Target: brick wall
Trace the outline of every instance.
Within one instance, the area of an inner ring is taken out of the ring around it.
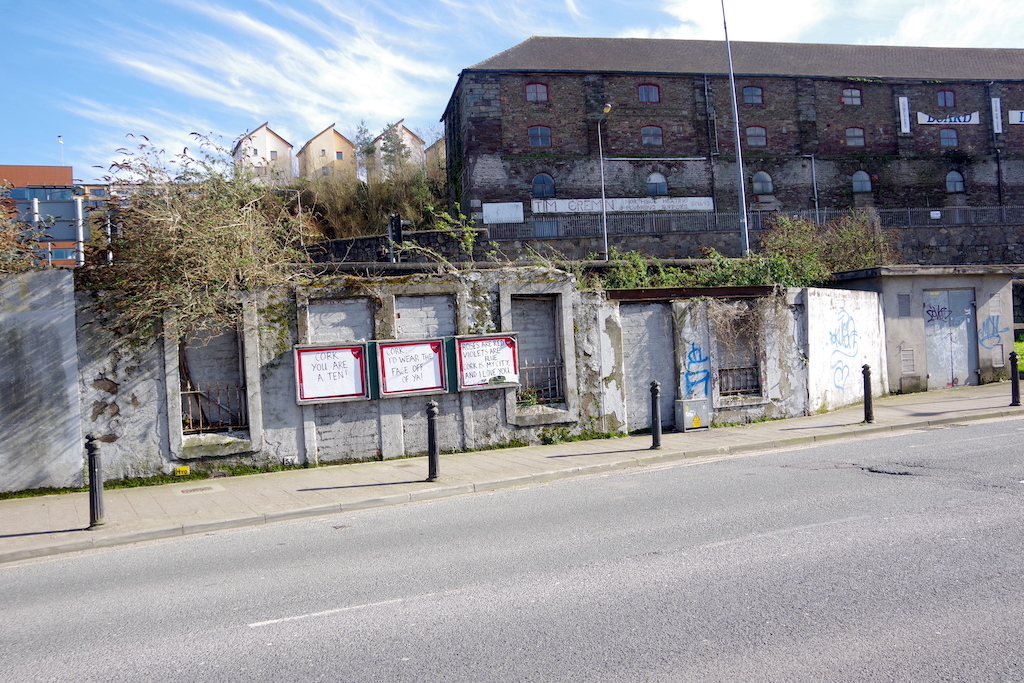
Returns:
[[[396,321],[395,326],[397,339],[417,339],[455,335],[457,330],[454,297],[446,295],[434,295],[430,296],[395,296]]]
[[[1002,97],[1002,110],[1024,109],[1024,84],[972,82],[901,82],[840,78],[738,78],[737,83],[748,202],[756,204],[749,179],[760,170],[772,176],[778,208],[793,210],[811,208],[813,191],[806,155],[816,155],[819,201],[822,207],[876,206],[880,208],[939,207],[959,203],[976,206],[1024,204],[1024,125],[1004,125],[1004,134],[993,133],[990,97]],[[462,203],[521,201],[529,212],[533,176],[542,172],[552,175],[559,199],[600,196],[597,126],[605,102],[614,105],[602,124],[609,197],[645,196],[646,177],[654,171],[666,175],[671,196],[713,196],[720,211],[736,208],[733,129],[728,79],[719,76],[567,73],[502,74],[468,71],[460,83],[460,107],[449,108],[445,125],[465,136],[465,144],[448,157]],[[936,115],[981,113],[979,125],[918,125],[918,111]],[[530,147],[527,130],[535,124],[551,128],[551,147]],[[965,177],[966,194],[950,196],[946,191],[945,176],[955,170]],[[872,193],[853,195],[851,177],[860,170],[872,176]],[[910,98],[911,133],[900,133],[898,97]],[[642,145],[641,127],[656,126],[663,130],[663,146]],[[526,84],[542,83],[548,86],[548,102],[527,102]],[[749,146],[744,130],[750,126],[766,128],[767,146]],[[639,102],[638,85],[657,85],[660,102]],[[939,135],[942,128],[956,129],[960,143],[954,148],[941,146]],[[847,146],[847,128],[864,130],[864,146]],[[761,87],[761,103],[743,102],[743,87]],[[938,91],[954,91],[955,107],[938,107]],[[845,89],[860,90],[860,104],[843,102]]]
[[[539,361],[559,358],[561,354],[560,347],[556,336],[557,322],[554,298],[541,296],[512,297],[512,318],[514,330],[518,332],[518,350],[521,363],[535,363]]]
[[[375,338],[373,327],[373,316],[369,299],[364,297],[348,299],[310,299],[308,313],[311,343],[366,340]]]

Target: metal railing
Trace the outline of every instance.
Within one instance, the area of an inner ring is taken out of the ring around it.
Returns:
[[[859,211],[866,211],[877,216],[881,227],[891,229],[964,225],[1024,224],[1024,206],[982,207],[956,207],[889,209],[815,209],[781,212],[786,215],[822,223]],[[701,212],[651,212],[647,213],[617,213],[607,215],[608,235],[658,235],[678,233],[723,232],[738,232],[740,228],[739,213]],[[603,234],[601,213],[588,214],[539,214],[521,223],[504,223],[487,225],[490,239],[500,241],[597,237]],[[748,228],[753,231],[767,229],[770,218],[780,212],[748,211]]]
[[[724,396],[751,395],[761,395],[761,387],[758,368],[754,367],[720,368],[718,372],[719,382],[719,395]]]
[[[553,403],[563,402],[565,399],[563,385],[563,374],[564,362],[560,359],[539,359],[532,361],[523,361],[519,368],[519,379],[520,387],[517,391],[517,402],[522,405]]]
[[[181,396],[183,432],[187,434],[225,431],[248,427],[248,422],[246,388],[244,384],[224,382],[217,382],[198,386],[188,382],[183,382],[180,392]]]

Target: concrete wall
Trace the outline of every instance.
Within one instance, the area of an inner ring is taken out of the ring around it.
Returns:
[[[75,427],[66,439],[70,467],[81,477],[81,431],[94,431],[101,437],[106,479],[164,473],[180,463],[210,469],[226,462],[339,462],[399,457],[426,451],[426,403],[438,401],[442,450],[480,449],[518,439],[532,442],[591,430],[625,432],[650,426],[650,380],[661,381],[663,426],[672,426],[682,399],[704,400],[711,422],[737,422],[802,415],[821,406],[834,408],[860,399],[856,390],[837,395],[812,383],[809,373],[829,362],[815,355],[833,333],[844,340],[842,311],[849,312],[865,356],[874,359],[880,335],[869,332],[874,293],[788,290],[757,298],[699,299],[626,302],[610,301],[600,292],[579,292],[571,276],[557,270],[525,267],[388,278],[335,277],[297,288],[265,292],[240,300],[239,351],[228,333],[221,344],[187,346],[189,365],[196,372],[227,365],[245,381],[250,424],[230,432],[197,435],[183,430],[179,343],[174,337],[139,346],[125,342],[96,311],[88,294],[78,294],[78,381],[67,412]],[[298,404],[293,350],[296,344],[331,344],[365,340],[414,339],[499,332],[519,332],[523,357],[560,358],[563,395],[551,402],[519,404],[514,386]],[[726,391],[722,371],[745,363],[757,384],[740,393]],[[38,476],[18,487],[53,485],[63,481],[29,459],[17,462]],[[8,412],[25,409],[20,402],[8,402]],[[11,431],[18,415],[2,425]],[[66,322],[65,336],[75,329]]]
[[[47,486],[77,486],[83,482],[83,445],[78,392],[78,368],[75,339],[75,312],[72,274],[65,270],[48,270],[0,278],[0,490],[8,491]]]
[[[857,292],[845,290],[807,289],[806,294],[808,337],[807,368],[810,412],[823,412],[862,401],[864,396],[862,367],[866,364],[872,367],[872,394],[878,396],[888,393],[887,364],[884,343],[884,324],[879,296],[872,292]]]
[[[979,267],[971,268],[894,266],[843,274],[838,286],[880,293],[884,314],[887,356],[888,381],[892,391],[907,392],[925,390],[938,384],[931,375],[937,376],[945,370],[929,358],[929,321],[943,317],[927,308],[927,293],[966,289],[973,300],[968,316],[970,329],[966,333],[967,373],[958,377],[959,383],[971,385],[1009,379],[1008,354],[1013,348],[1012,275],[1000,269]]]

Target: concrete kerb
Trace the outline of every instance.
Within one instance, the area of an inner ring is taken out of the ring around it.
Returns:
[[[1024,407],[925,420],[884,424],[853,423],[824,434],[783,438],[771,438],[758,442],[686,450],[634,451],[633,456],[617,461],[529,474],[522,474],[485,481],[437,486],[418,491],[384,496],[347,503],[336,503],[295,510],[268,513],[209,523],[181,525],[138,532],[114,533],[113,524],[105,528],[106,535],[83,541],[76,541],[65,544],[0,553],[0,562],[9,562],[65,553],[244,527],[258,526],[263,524],[434,499],[536,483],[544,483],[577,476],[607,472],[652,464],[690,459],[718,457],[804,445],[847,438],[852,438],[973,421],[1024,416]]]

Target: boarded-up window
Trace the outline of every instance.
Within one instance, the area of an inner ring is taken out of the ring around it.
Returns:
[[[183,433],[224,432],[249,428],[248,407],[240,334],[233,326],[213,332],[202,331],[179,343],[179,370]]]
[[[741,301],[729,303],[712,301],[709,310],[715,341],[717,364],[716,374],[719,396],[760,396],[762,392],[760,363],[762,331],[759,324],[760,318],[750,302]]]
[[[558,337],[557,301],[555,296],[513,296],[511,300],[513,329],[518,332],[518,347],[520,366],[520,388],[517,399],[520,404],[564,402],[564,364],[561,341]]]
[[[324,343],[373,339],[373,316],[369,299],[364,297],[344,299],[322,299],[309,301],[308,314],[310,331],[309,336],[311,343]]]
[[[395,296],[396,326],[396,338],[401,339],[421,339],[456,335],[457,330],[454,297],[450,295],[431,295],[427,296]]]

